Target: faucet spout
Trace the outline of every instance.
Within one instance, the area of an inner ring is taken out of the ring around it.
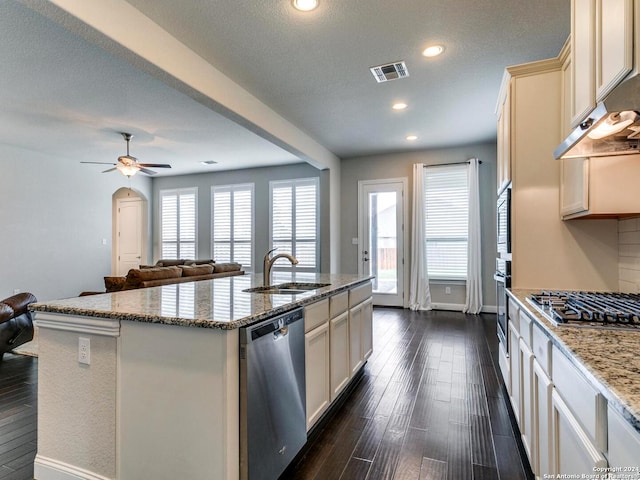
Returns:
[[[298,264],[298,260],[290,254],[283,253],[270,257],[271,253],[278,249],[277,247],[270,250],[266,253],[264,257],[263,276],[263,284],[266,288],[271,285],[271,270],[275,261],[281,258],[285,258],[291,262],[294,265]]]

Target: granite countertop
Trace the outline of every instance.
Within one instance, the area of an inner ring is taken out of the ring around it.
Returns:
[[[605,397],[610,405],[624,417],[640,433],[640,356],[638,352],[640,345],[640,332],[626,331],[616,331],[593,328],[580,328],[564,326],[555,326],[526,301],[527,297],[541,290],[508,289],[511,296],[539,323],[554,345],[558,347],[585,375]]]
[[[30,304],[31,311],[53,313],[172,325],[232,330],[314,302],[373,278],[368,275],[273,272],[272,284],[291,282],[327,283],[331,285],[297,294],[282,294],[274,295],[243,292],[248,288],[262,286],[262,274],[252,274],[138,289]]]

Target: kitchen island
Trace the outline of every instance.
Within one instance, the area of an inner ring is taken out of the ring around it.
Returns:
[[[630,478],[640,478],[640,358],[638,351],[640,344],[640,331],[555,325],[537,310],[528,299],[540,290],[510,289],[507,293],[509,300],[509,357],[500,350],[500,366],[521,433],[524,446],[535,474],[541,477],[546,474],[586,474],[614,472],[631,474]]]
[[[312,310],[316,304],[328,305],[332,298],[350,298],[352,292],[370,291],[370,277],[361,275],[277,273],[272,282],[310,282],[330,285],[301,293],[273,295],[244,292],[263,283],[260,275],[248,275],[134,290],[32,304],[39,332],[38,452],[35,463],[35,479],[207,479],[239,479],[239,328],[300,307]]]

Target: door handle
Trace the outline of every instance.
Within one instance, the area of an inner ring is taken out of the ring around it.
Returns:
[[[368,251],[364,250],[366,251],[363,251],[363,261],[367,262],[368,260],[369,262],[369,259],[367,255],[368,255]]]

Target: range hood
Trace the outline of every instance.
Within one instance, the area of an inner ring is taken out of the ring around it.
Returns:
[[[591,112],[586,120],[576,127],[562,143],[555,149],[554,154],[555,159],[588,157],[609,156],[640,153],[640,74],[626,80],[617,87]]]

